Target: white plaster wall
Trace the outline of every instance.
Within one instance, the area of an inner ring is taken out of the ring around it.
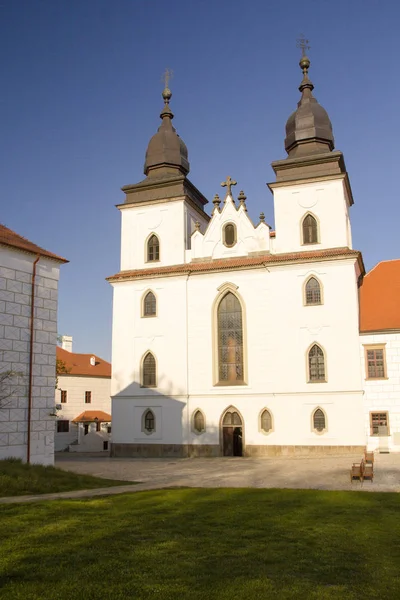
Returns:
[[[55,426],[55,451],[61,451],[65,449],[72,443],[78,439],[78,427],[71,421],[83,412],[87,410],[100,410],[105,412],[111,414],[111,378],[101,377],[91,377],[68,375],[58,375],[58,387],[55,391],[55,404],[60,404],[61,409],[57,411],[57,420],[69,420],[69,433],[57,433],[57,423]],[[92,399],[91,403],[85,403],[85,391],[92,391]],[[67,390],[67,402],[61,405],[61,390]]]
[[[15,380],[13,396],[7,400],[4,408],[0,408],[0,458],[15,457],[27,460],[27,424],[31,291],[31,277],[35,256],[18,250],[0,247],[0,370],[14,370],[23,374]],[[32,410],[31,419],[31,462],[45,464],[54,464],[54,418],[50,416],[54,407],[54,398],[57,322],[57,302],[59,270],[60,263],[41,257],[37,265],[34,319],[33,368]]]
[[[146,268],[184,263],[186,254],[186,244],[188,221],[185,209],[185,203],[182,199],[152,206],[144,206],[140,207],[134,206],[124,207],[121,211],[122,220],[121,231],[121,270]],[[147,261],[147,241],[153,232],[160,239],[160,260],[156,263]],[[199,215],[199,222],[202,217]]]
[[[396,442],[400,435],[400,332],[395,333],[385,333],[365,335],[360,335],[360,354],[361,368],[365,392],[364,399],[364,422],[365,430],[368,441],[368,448],[372,450],[379,448],[380,442],[380,436],[370,436],[370,412],[381,412],[388,411],[390,435],[382,441],[393,451],[400,451],[400,439]],[[366,379],[365,349],[364,345],[385,344],[387,375],[387,379],[381,380]]]
[[[351,229],[348,217],[348,204],[343,179],[279,187],[274,189],[274,203],[276,236],[274,244],[274,252],[278,253],[316,250],[339,247],[351,247]],[[319,224],[320,243],[316,244],[310,244],[302,245],[302,237],[301,226],[303,218],[309,211],[316,218]]]
[[[246,443],[317,445],[365,445],[363,421],[362,386],[359,360],[358,295],[354,258],[299,265],[283,265],[260,269],[163,278],[114,284],[113,359],[113,442],[120,443],[146,442],[153,443],[178,443],[190,439],[200,443],[218,443],[220,415],[231,404],[235,404],[245,419]],[[244,305],[247,364],[247,386],[214,386],[213,325],[213,312],[220,286],[228,282],[235,285]],[[327,383],[307,384],[307,350],[314,341],[322,345],[326,354]],[[156,390],[140,388],[140,361],[148,348],[156,355],[160,384]],[[307,307],[303,303],[303,285],[310,275],[316,275],[323,285],[324,305]],[[148,437],[140,431],[137,408],[143,413],[148,406],[160,410],[161,431]],[[141,318],[140,303],[142,295],[151,288],[158,297],[158,318]],[[268,401],[277,425],[274,434],[267,436],[258,432],[258,414]],[[199,407],[204,411],[209,425],[206,436],[189,435],[192,411]],[[326,411],[329,424],[328,432],[322,436],[311,432],[311,413],[319,405]],[[212,433],[214,442],[207,441]]]

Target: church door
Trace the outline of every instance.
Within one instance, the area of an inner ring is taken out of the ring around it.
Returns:
[[[243,433],[242,420],[239,414],[235,410],[230,410],[225,413],[222,423],[222,448],[224,456],[243,456],[243,450],[242,437]]]

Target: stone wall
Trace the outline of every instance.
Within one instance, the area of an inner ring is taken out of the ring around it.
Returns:
[[[28,398],[30,350],[30,323],[32,291],[31,280],[35,256],[18,250],[0,248],[0,371],[17,371],[20,375],[12,379],[11,388],[12,395],[4,400],[0,409],[0,458],[15,457],[27,460]],[[37,264],[34,317],[33,362],[32,369],[33,377],[31,424],[31,440],[30,461],[34,463],[54,464],[54,419],[51,415],[54,411],[54,399],[57,327],[57,303],[59,268],[59,263],[42,257]]]

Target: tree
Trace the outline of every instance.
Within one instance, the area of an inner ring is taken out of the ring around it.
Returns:
[[[71,370],[71,368],[66,366],[66,363],[60,359],[56,359],[56,377],[55,388],[58,389],[58,376],[61,374],[68,374]]]

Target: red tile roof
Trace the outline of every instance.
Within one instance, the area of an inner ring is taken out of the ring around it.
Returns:
[[[352,250],[348,248],[333,248],[335,249],[318,250],[299,252],[275,254],[266,253],[261,255],[253,256],[218,259],[214,259],[201,262],[194,262],[169,266],[158,266],[144,269],[130,270],[122,271],[106,279],[111,282],[152,277],[158,277],[168,275],[179,275],[192,274],[212,271],[231,270],[247,268],[253,268],[282,263],[305,262],[311,261],[341,258],[354,258],[359,260],[361,271],[364,272],[364,269],[360,252]]]
[[[99,422],[111,422],[112,418],[111,415],[103,411],[97,410],[93,410],[89,411],[85,411],[73,420],[74,423],[88,423],[96,421]]]
[[[67,369],[69,370],[67,374],[70,375],[97,377],[106,377],[111,378],[111,364],[93,354],[84,354],[72,353],[65,350],[58,346],[56,347],[56,358],[64,362]],[[91,365],[90,359],[93,355],[95,359],[95,365]]]
[[[0,244],[18,249],[33,254],[39,254],[45,257],[64,263],[69,262],[69,261],[38,246],[22,236],[21,236],[0,223]]]
[[[363,282],[360,288],[360,332],[364,332],[400,329],[400,259],[380,262],[364,277]]]

